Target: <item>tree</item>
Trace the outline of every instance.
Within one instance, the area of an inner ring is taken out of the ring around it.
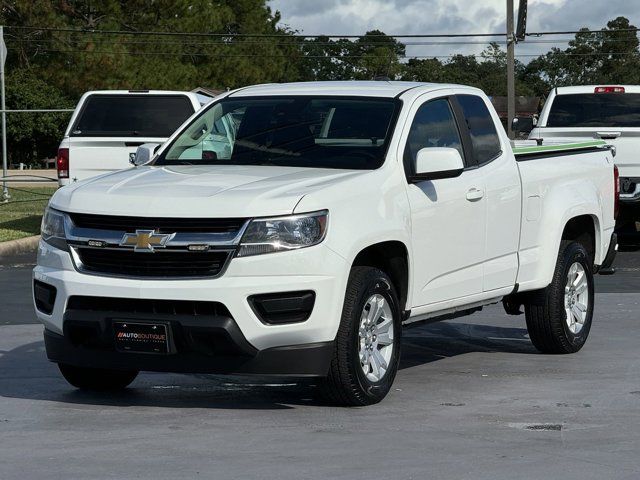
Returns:
[[[382,76],[392,78],[397,78],[402,70],[400,59],[405,54],[405,46],[393,38],[378,30],[373,30],[353,41],[345,38],[334,40],[327,36],[323,36],[304,41],[301,45],[303,54],[301,59],[302,67],[301,78],[307,80],[347,80],[352,79],[369,80]]]
[[[7,115],[7,136],[9,161],[13,163],[23,162],[32,164],[38,160],[55,156],[56,151],[70,117],[69,113],[13,113]],[[73,108],[73,102],[64,96],[61,91],[36,76],[33,71],[26,69],[20,69],[9,72],[6,78],[7,108],[12,109],[47,109],[52,107],[63,108]]]
[[[414,81],[452,83],[474,86],[484,90],[489,96],[500,95],[506,95],[506,53],[497,43],[492,43],[480,54],[479,59],[474,55],[455,55],[444,63],[436,58],[419,60],[420,59],[410,59],[404,67],[402,79]],[[516,90],[519,95],[532,95],[532,89],[517,75],[516,84]],[[517,74],[522,73],[524,66],[518,61],[516,67]]]
[[[394,38],[388,36],[383,32],[379,30],[373,30],[365,33],[365,35],[359,38],[351,45],[349,62],[353,68],[353,79],[370,80],[381,76],[395,79],[401,71],[399,59],[405,55],[405,46]]]
[[[191,89],[199,85],[223,88],[232,88],[249,84],[283,80],[292,73],[289,62],[292,47],[283,41],[291,38],[289,29],[278,27],[279,14],[271,11],[264,0],[221,0],[214,3],[188,0],[72,1],[12,0],[3,2],[1,21],[9,27],[8,43],[11,51],[11,65],[22,68],[32,68],[71,97],[79,97],[85,90],[103,88],[158,88]],[[198,36],[142,35],[147,31],[209,33],[221,36]],[[276,38],[222,36],[226,34],[270,34]],[[80,32],[50,31],[50,27],[85,31]],[[103,31],[125,31],[133,34],[107,34]],[[32,27],[44,27],[40,31]],[[10,27],[30,27],[20,29]]]
[[[640,79],[640,59],[639,44],[634,24],[632,26],[627,18],[619,17],[607,23],[602,32],[593,32],[586,28],[582,28],[569,43],[566,49],[553,48],[550,52],[533,60],[525,67],[524,78],[533,84],[536,91],[544,84],[549,88],[558,86],[589,84],[624,83],[638,83]]]

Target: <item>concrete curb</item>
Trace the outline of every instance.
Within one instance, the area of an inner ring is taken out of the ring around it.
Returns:
[[[0,243],[0,257],[15,255],[23,253],[35,252],[37,250],[40,238],[40,234],[36,236],[33,236],[9,241]]]

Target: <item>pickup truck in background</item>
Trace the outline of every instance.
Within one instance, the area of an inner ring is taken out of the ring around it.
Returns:
[[[485,93],[466,86],[379,81],[375,82],[326,82],[254,86],[226,93],[215,99],[163,144],[139,146],[134,168],[71,184],[55,193],[46,211],[33,280],[34,305],[43,326],[47,354],[71,384],[81,389],[125,389],[140,371],[195,372],[319,377],[320,391],[331,402],[348,406],[378,403],[389,391],[399,366],[402,326],[468,315],[500,300],[509,314],[524,314],[532,343],[543,353],[564,354],[579,351],[588,338],[594,311],[594,273],[610,265],[615,254],[615,182],[612,150],[602,142],[553,147],[523,146],[514,151]]]
[[[198,93],[175,91],[132,90],[126,91],[111,90],[109,91],[91,91],[84,94],[76,107],[59,148],[56,162],[59,186],[105,173],[129,168],[138,146],[150,142],[161,144],[187,119],[213,98]]]
[[[617,220],[617,232],[621,242],[637,242],[640,238],[640,147],[640,86],[634,85],[600,86],[583,86],[559,87],[552,90],[541,112],[536,126],[529,134],[530,139],[541,139],[543,144],[547,145],[559,142],[580,142],[598,140],[603,140],[614,147],[616,151],[615,163],[619,169],[620,183],[620,213]]]

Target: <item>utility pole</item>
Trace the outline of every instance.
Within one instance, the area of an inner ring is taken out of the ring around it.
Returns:
[[[512,129],[512,123],[515,116],[515,43],[516,41],[514,31],[514,0],[507,0],[507,17],[506,21],[507,37],[507,123],[507,132],[510,139],[514,139],[514,133]]]
[[[0,96],[1,98],[0,103],[2,112],[1,116],[2,130],[2,158],[3,174],[1,202],[6,203],[10,198],[6,180],[7,174],[7,163],[6,130],[6,116],[5,93],[5,67],[7,52],[6,46],[4,41],[3,26],[0,24]]]

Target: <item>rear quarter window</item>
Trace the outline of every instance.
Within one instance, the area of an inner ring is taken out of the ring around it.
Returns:
[[[72,128],[71,136],[82,136],[157,137],[168,137],[195,111],[188,97],[181,95],[105,95],[95,94],[87,98]]]
[[[464,115],[471,139],[475,160],[480,165],[491,161],[501,154],[501,145],[494,121],[483,99],[474,95],[458,95],[456,97]]]

